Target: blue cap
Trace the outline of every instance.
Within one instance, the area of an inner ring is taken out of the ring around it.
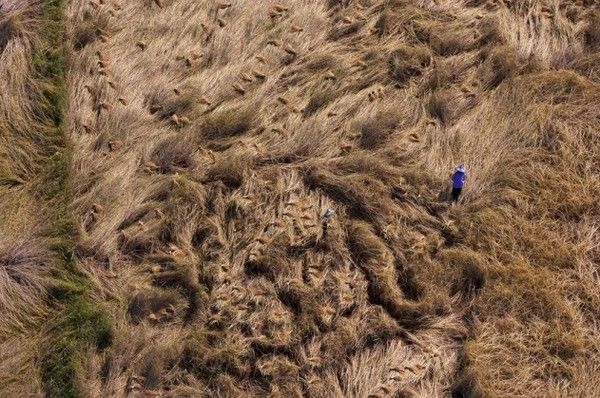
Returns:
[[[334,214],[334,210],[329,208],[328,208],[324,214],[325,219],[326,218],[330,218]]]

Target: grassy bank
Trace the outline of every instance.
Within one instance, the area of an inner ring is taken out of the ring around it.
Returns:
[[[38,74],[37,78],[44,89],[42,93],[43,113],[40,118],[47,124],[54,146],[47,169],[44,173],[39,186],[52,214],[48,232],[54,243],[52,247],[57,262],[54,274],[56,282],[50,291],[51,306],[58,311],[48,325],[47,340],[42,349],[42,372],[47,396],[73,397],[78,396],[76,381],[82,366],[83,354],[89,347],[104,347],[110,342],[111,334],[107,319],[102,311],[92,305],[88,298],[88,285],[85,277],[78,269],[74,259],[74,243],[77,233],[68,210],[71,202],[69,183],[69,170],[71,158],[71,149],[65,137],[64,126],[65,92],[65,76],[63,34],[63,6],[61,0],[51,0],[44,2],[42,15],[46,18],[44,30],[40,36],[45,40],[35,56],[35,67]]]
[[[5,209],[19,209],[21,222],[16,222],[9,216],[3,217],[0,223],[3,232],[2,263],[10,277],[12,272],[19,273],[19,278],[13,277],[11,287],[14,296],[2,302],[6,319],[26,319],[28,332],[20,334],[8,323],[2,329],[2,342],[8,346],[11,338],[38,347],[39,356],[29,352],[23,357],[30,358],[38,357],[40,376],[34,389],[43,390],[48,397],[77,397],[76,379],[81,367],[82,353],[92,346],[105,346],[110,339],[108,323],[100,310],[90,305],[87,281],[75,264],[73,251],[76,234],[70,213],[69,171],[71,159],[71,149],[65,135],[65,82],[64,13],[62,0],[46,0],[41,2],[26,2],[8,8],[0,18],[1,53],[6,66],[8,88],[2,98],[0,121],[0,152],[2,159],[0,166],[0,193]],[[25,392],[7,368],[0,384],[0,391],[8,397]],[[35,302],[35,312],[26,305],[18,307],[21,302],[28,303]],[[39,285],[32,291],[30,281],[39,281]],[[22,243],[22,252],[15,252],[16,243]],[[2,354],[8,357],[10,352],[4,346]],[[24,370],[33,366],[23,365]],[[15,272],[8,268],[14,265]]]

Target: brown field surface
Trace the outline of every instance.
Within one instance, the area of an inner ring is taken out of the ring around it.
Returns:
[[[599,397],[600,383],[600,4],[591,0],[0,0],[0,397],[290,397],[411,398]],[[449,202],[450,174],[457,163],[466,163],[469,179],[457,205]],[[329,207],[336,211],[325,230],[322,216]]]

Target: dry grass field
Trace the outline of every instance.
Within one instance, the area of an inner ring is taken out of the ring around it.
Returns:
[[[0,0],[0,397],[290,397],[413,398],[600,397],[600,4],[589,0]],[[449,175],[458,162],[465,162],[470,177],[458,205],[448,203]],[[336,210],[325,232],[321,224],[327,208]]]

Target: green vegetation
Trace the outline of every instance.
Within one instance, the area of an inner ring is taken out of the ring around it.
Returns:
[[[100,309],[91,303],[88,283],[84,275],[79,271],[74,259],[74,247],[77,236],[70,214],[71,197],[69,176],[71,164],[71,148],[65,136],[64,111],[66,103],[65,90],[64,3],[59,0],[44,0],[37,9],[28,10],[35,18],[39,31],[35,32],[34,49],[31,55],[31,83],[34,87],[32,102],[33,114],[31,123],[22,134],[28,139],[21,142],[24,150],[22,154],[31,165],[23,168],[32,172],[7,179],[11,181],[31,182],[31,194],[45,211],[47,220],[42,232],[53,255],[51,266],[53,280],[49,288],[48,305],[52,314],[44,329],[44,341],[40,348],[41,371],[46,395],[50,397],[78,397],[76,382],[82,369],[84,355],[90,347],[105,347],[110,343],[111,333],[108,320]]]

